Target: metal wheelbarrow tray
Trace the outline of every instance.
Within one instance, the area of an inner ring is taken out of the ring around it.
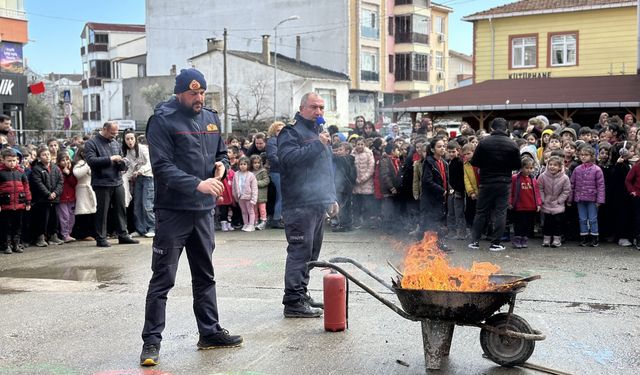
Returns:
[[[455,325],[481,327],[480,338],[481,347],[488,358],[501,366],[509,367],[523,364],[533,353],[536,341],[545,339],[541,332],[533,329],[524,319],[513,313],[516,295],[526,287],[527,282],[541,277],[535,276],[523,279],[514,275],[493,275],[489,279],[497,284],[514,284],[513,288],[498,291],[478,292],[466,292],[402,289],[394,280],[391,285],[370,271],[358,262],[349,258],[339,257],[324,261],[308,262],[310,268],[317,267],[330,268],[340,273],[405,319],[421,322],[426,369],[431,370],[440,369],[443,356],[448,356]],[[355,266],[396,294],[402,308],[384,298],[335,263],[349,263]],[[508,313],[495,313],[503,306],[509,304]]]

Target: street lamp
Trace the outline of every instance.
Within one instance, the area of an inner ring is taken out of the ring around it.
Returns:
[[[277,30],[280,25],[286,22],[299,19],[299,16],[295,15],[289,17],[278,22],[274,27],[274,68],[273,91],[273,100],[274,122],[276,121],[277,113],[276,109],[277,97],[277,89],[276,85],[277,81],[277,42],[278,44],[277,37]]]

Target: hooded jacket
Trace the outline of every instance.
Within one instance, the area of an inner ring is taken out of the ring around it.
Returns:
[[[352,154],[356,160],[354,160],[357,174],[356,180],[356,184],[353,190],[354,194],[374,194],[374,185],[373,178],[375,166],[375,160],[372,151],[365,147],[363,151],[359,153],[354,150]]]
[[[565,204],[571,193],[571,185],[569,177],[562,170],[554,174],[547,170],[539,176],[537,180],[542,203],[541,210],[543,213],[556,215],[565,211]]]
[[[60,170],[52,161],[47,167],[39,161],[34,163],[30,177],[30,187],[32,195],[32,201],[35,203],[59,203],[63,188],[63,178]],[[56,198],[52,200],[48,199],[52,192],[56,192]]]
[[[281,184],[284,209],[289,209],[321,205],[328,206],[336,201],[336,195],[332,162],[332,152],[329,147],[323,144],[319,138],[321,127],[314,121],[303,118],[299,113],[295,113],[295,122],[284,127],[279,133],[277,154],[280,164]]]
[[[157,105],[147,125],[147,137],[155,187],[155,209],[210,210],[215,207],[214,196],[196,191],[200,182],[214,176],[215,162],[221,161],[227,171],[229,167],[227,149],[220,135],[220,122],[216,112],[204,107],[197,115],[182,109],[176,97]]]
[[[603,173],[601,169],[596,165],[592,163],[585,163],[576,168],[570,178],[572,188],[572,192],[570,196],[569,202],[595,202],[601,204],[605,203],[605,187]]]
[[[19,167],[12,169],[7,168],[4,164],[0,164],[0,206],[1,210],[24,210],[26,206],[31,204],[31,194],[28,179],[23,169]]]

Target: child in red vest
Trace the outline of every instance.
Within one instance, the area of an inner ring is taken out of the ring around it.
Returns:
[[[63,188],[59,204],[55,206],[62,241],[66,243],[74,241],[76,239],[70,236],[75,223],[75,209],[76,199],[75,192],[78,181],[72,171],[73,169],[72,163],[69,156],[65,151],[61,153],[58,153],[57,160],[58,167],[62,173],[63,181]]]
[[[533,232],[536,214],[540,209],[542,203],[538,188],[537,181],[530,175],[533,170],[534,160],[526,156],[522,158],[522,166],[520,172],[512,176],[512,182],[509,203],[509,208],[512,209],[512,220],[514,224],[514,236],[512,242],[515,248],[527,248],[528,235]]]
[[[21,236],[22,218],[24,211],[30,210],[31,200],[31,195],[28,180],[24,171],[19,165],[17,153],[13,148],[6,148],[1,151],[2,162],[0,165],[0,250],[7,254],[23,252],[23,248],[20,240]]]

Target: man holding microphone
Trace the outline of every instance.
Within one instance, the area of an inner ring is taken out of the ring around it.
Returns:
[[[329,133],[323,130],[320,124],[324,111],[324,100],[313,91],[302,96],[299,110],[293,122],[282,129],[278,136],[278,157],[280,162],[283,202],[283,217],[285,225],[285,232],[288,244],[284,279],[285,285],[283,301],[284,307],[284,316],[288,318],[304,318],[321,317],[323,304],[312,300],[308,292],[309,272],[306,262],[318,260],[323,240],[323,223],[326,213],[333,217],[337,215],[339,210],[336,198]]]

